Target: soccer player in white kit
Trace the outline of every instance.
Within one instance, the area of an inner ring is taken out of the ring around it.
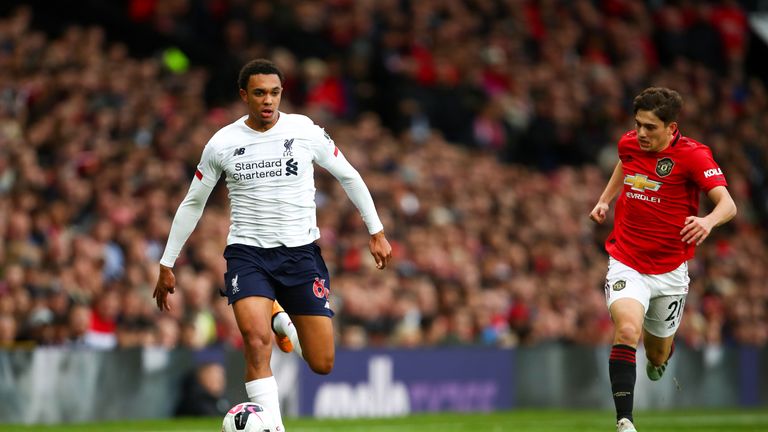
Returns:
[[[164,253],[160,261],[160,272],[153,295],[160,310],[169,310],[168,295],[175,291],[174,263],[201,216],[207,199],[220,177],[224,172],[231,205],[231,224],[224,255],[228,263],[225,276],[226,294],[243,337],[246,366],[246,390],[250,400],[262,404],[277,417],[280,432],[284,430],[280,413],[277,384],[270,368],[273,324],[277,334],[289,337],[295,349],[316,373],[327,374],[332,370],[335,356],[330,304],[328,300],[330,281],[327,270],[315,241],[319,238],[316,215],[313,163],[319,164],[335,176],[359,211],[370,235],[369,248],[378,269],[384,269],[391,258],[391,246],[386,238],[369,191],[360,175],[349,163],[327,133],[305,116],[278,112],[282,94],[283,74],[271,61],[258,59],[245,64],[239,75],[240,97],[248,106],[249,114],[219,130],[207,143],[188,192],[176,212]],[[283,313],[272,324],[274,299],[281,303],[290,318]]]

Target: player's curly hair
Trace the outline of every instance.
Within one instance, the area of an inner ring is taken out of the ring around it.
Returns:
[[[634,98],[633,103],[634,112],[635,114],[640,110],[653,112],[666,125],[677,120],[682,108],[683,100],[679,93],[672,89],[661,87],[649,87],[644,90]]]
[[[271,61],[266,59],[256,59],[249,62],[243,66],[239,73],[238,80],[239,88],[247,91],[247,86],[251,75],[256,75],[260,74],[269,75],[275,74],[279,77],[281,85],[284,83],[284,75],[280,69]]]

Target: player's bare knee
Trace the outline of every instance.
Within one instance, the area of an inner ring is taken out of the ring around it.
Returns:
[[[669,355],[669,349],[664,349],[663,347],[657,348],[650,348],[646,347],[646,356],[649,362],[656,366],[660,366],[668,359]]]
[[[262,354],[271,352],[272,346],[272,341],[271,334],[267,332],[247,330],[242,332],[243,341],[246,348],[251,351]]]
[[[615,338],[617,343],[621,344],[630,345],[634,346],[640,338],[641,333],[641,329],[633,323],[621,323],[616,326],[615,331]]]
[[[312,371],[316,373],[321,375],[325,375],[329,374],[332,370],[334,366],[335,359],[333,354],[327,355],[316,358],[308,359],[308,363]]]

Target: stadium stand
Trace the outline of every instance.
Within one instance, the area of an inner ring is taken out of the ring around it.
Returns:
[[[216,130],[244,112],[236,97],[236,73],[243,61],[263,55],[274,59],[287,73],[283,110],[306,113],[325,126],[370,186],[394,249],[394,271],[374,274],[359,218],[327,173],[319,172],[317,202],[322,247],[333,277],[332,298],[343,347],[472,344],[507,346],[555,341],[592,345],[609,344],[611,335],[602,289],[607,258],[601,247],[608,229],[592,225],[587,218],[615,161],[615,140],[633,125],[628,114],[632,96],[651,83],[676,88],[686,99],[684,133],[710,146],[727,177],[740,211],[735,221],[713,233],[691,263],[692,285],[678,341],[693,347],[716,343],[764,346],[768,340],[768,234],[768,107],[765,74],[751,59],[766,46],[749,31],[745,6],[735,1],[694,2],[560,1],[205,1],[132,0],[125,2],[81,2],[94,8],[77,19],[63,2],[8,2],[0,16],[0,282],[0,348],[72,344],[99,348],[148,346],[201,348],[212,344],[241,345],[233,316],[218,292],[223,282],[223,250],[229,225],[226,192],[219,187],[177,264],[178,289],[170,314],[156,313],[150,294],[173,212],[184,194],[206,140]]]

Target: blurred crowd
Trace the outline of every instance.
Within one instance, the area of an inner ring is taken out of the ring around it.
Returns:
[[[282,111],[306,113],[326,129],[368,183],[394,249],[393,270],[378,272],[367,252],[367,231],[340,186],[326,171],[317,170],[319,242],[332,276],[331,293],[340,347],[419,346],[448,344],[527,345],[552,341],[588,345],[610,344],[611,326],[602,290],[608,261],[602,245],[612,223],[596,227],[588,217],[616,161],[615,141],[632,126],[631,98],[649,84],[673,87],[686,99],[682,133],[710,145],[726,176],[740,212],[734,221],[715,230],[690,263],[692,284],[677,342],[694,347],[724,344],[766,345],[768,338],[768,234],[768,137],[768,91],[746,66],[749,32],[745,11],[734,1],[690,2],[511,0],[249,1],[135,0],[126,3],[125,18],[164,36],[191,59],[190,66],[169,62],[167,56],[133,56],[129,45],[107,37],[108,29],[97,25],[70,25],[53,35],[36,28],[33,9],[19,6],[0,20],[0,347],[71,345],[99,348],[149,346],[201,348],[215,344],[238,347],[242,344],[231,310],[220,293],[225,265],[222,255],[229,227],[228,198],[220,183],[176,264],[177,288],[170,312],[159,313],[151,297],[172,215],[185,194],[205,142],[218,129],[246,112],[237,98],[236,75],[241,64],[254,57],[270,57],[287,73]]]

